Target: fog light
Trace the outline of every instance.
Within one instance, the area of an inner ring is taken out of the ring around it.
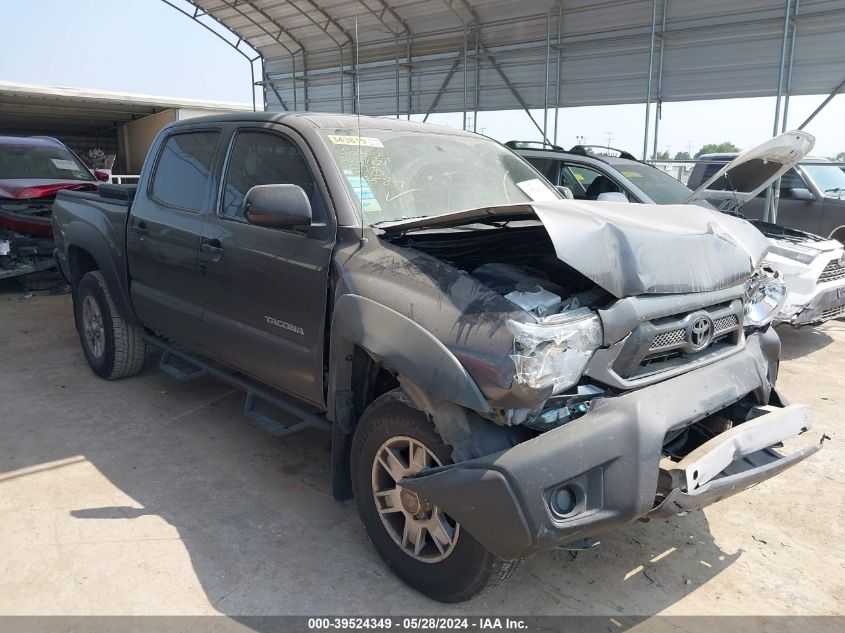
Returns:
[[[567,484],[555,489],[550,496],[549,501],[550,508],[554,516],[561,519],[570,516],[576,509],[582,495],[579,494],[580,489],[575,486]]]

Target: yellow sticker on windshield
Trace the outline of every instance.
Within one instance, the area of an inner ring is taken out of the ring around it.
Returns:
[[[625,177],[630,178],[637,178],[641,177],[641,173],[626,171],[622,171],[624,172],[621,172]]]
[[[334,144],[382,148],[384,147],[381,140],[377,138],[346,135],[328,135],[329,140]]]

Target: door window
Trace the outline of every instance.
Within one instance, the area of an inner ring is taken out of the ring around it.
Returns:
[[[221,203],[221,214],[225,217],[239,219],[243,217],[243,201],[249,189],[257,185],[278,184],[292,184],[300,186],[305,192],[311,203],[314,222],[323,222],[326,216],[325,207],[314,178],[299,147],[288,139],[276,134],[256,131],[244,131],[237,134],[228,162]]]
[[[607,176],[598,171],[582,165],[571,163],[565,163],[561,172],[561,184],[570,188],[574,195],[575,199],[581,199],[596,200],[600,194],[610,192],[619,192],[628,195],[616,183]]]
[[[795,169],[791,169],[782,175],[780,185],[780,198],[792,198],[792,189],[808,189],[808,185]]]
[[[165,141],[156,165],[151,188],[151,193],[154,198],[166,205],[192,211],[200,211],[206,196],[214,151],[220,135],[218,131],[198,131],[174,134]]]

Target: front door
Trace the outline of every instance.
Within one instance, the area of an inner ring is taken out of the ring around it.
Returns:
[[[130,290],[133,305],[140,319],[156,332],[186,344],[198,343],[201,324],[202,298],[199,263],[200,237],[212,190],[212,167],[221,136],[220,130],[212,129],[173,132],[162,142],[149,176],[145,175],[140,184],[146,191],[137,195],[132,205],[127,231],[127,247],[131,277]]]
[[[323,382],[324,333],[329,270],[334,240],[334,221],[327,212],[325,187],[315,180],[316,164],[297,139],[271,127],[238,130],[230,141],[215,213],[210,213],[203,228],[200,261],[204,299],[202,346],[205,353],[273,386],[320,406],[324,405]],[[301,232],[273,229],[250,224],[243,218],[243,200],[250,187],[265,184],[296,184],[304,189],[312,205],[312,225],[309,231]]]

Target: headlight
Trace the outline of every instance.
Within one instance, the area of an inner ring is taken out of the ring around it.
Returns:
[[[557,393],[577,383],[594,351],[601,346],[603,339],[602,327],[598,316],[586,307],[546,317],[535,323],[523,323],[510,320],[505,325],[514,335],[514,353],[511,357],[516,367],[516,381],[529,387],[540,389],[553,386],[553,393]]]
[[[755,327],[763,327],[769,324],[780,311],[785,302],[787,293],[786,288],[781,279],[781,274],[767,269],[759,268],[746,284],[745,325]]]
[[[804,264],[811,264],[819,253],[812,249],[801,247],[798,245],[790,245],[789,247],[773,246],[769,249],[769,253],[775,254],[790,260],[797,261]]]

